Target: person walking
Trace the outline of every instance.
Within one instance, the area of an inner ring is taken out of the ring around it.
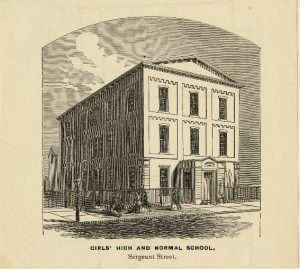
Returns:
[[[142,205],[141,201],[141,197],[137,191],[135,194],[135,203],[134,210],[135,208],[134,212],[136,213],[140,213],[141,211],[141,205]]]
[[[176,192],[176,204],[177,210],[181,210],[182,212],[182,208],[180,200],[180,194],[178,189]]]

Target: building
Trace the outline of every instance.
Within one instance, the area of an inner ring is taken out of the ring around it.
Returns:
[[[51,146],[49,151],[48,158],[49,169],[48,170],[48,182],[45,187],[45,190],[50,191],[48,190],[55,191],[61,190],[61,186],[62,187],[59,179],[59,149],[55,146]]]
[[[80,176],[83,189],[88,191],[117,189],[184,188],[193,190],[192,203],[214,203],[222,200],[227,189],[238,183],[239,176],[239,92],[243,85],[197,57],[191,56],[153,62],[142,62],[137,65],[82,101],[77,104],[58,117],[60,125],[60,144],[62,181],[66,190],[74,190],[74,180]]]

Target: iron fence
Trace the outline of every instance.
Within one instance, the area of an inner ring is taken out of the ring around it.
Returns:
[[[179,188],[175,189],[171,188],[153,188],[151,189],[135,189],[113,190],[91,191],[79,191],[79,198],[78,202],[80,207],[87,210],[97,207],[104,208],[102,209],[108,208],[113,198],[118,196],[126,208],[130,207],[135,203],[136,195],[143,196],[144,198],[146,193],[147,201],[151,206],[164,207],[169,206],[172,201],[172,194],[174,189],[181,204],[182,203],[194,203],[195,190],[192,188]],[[256,201],[260,200],[261,192],[261,186],[240,185],[233,187],[225,187],[223,202],[241,202]],[[43,207],[76,207],[77,195],[76,191],[44,191]]]
[[[192,203],[194,198],[194,189],[182,188],[183,189],[163,188],[155,188],[151,189],[135,189],[113,190],[91,191],[79,191],[79,207],[87,209],[91,209],[97,207],[108,208],[110,203],[113,199],[113,197],[119,197],[125,207],[130,207],[135,203],[136,195],[137,193],[140,196],[146,197],[148,203],[153,206],[158,206],[162,207],[170,205],[172,201],[172,191],[175,190],[178,195],[180,203]],[[77,195],[76,191],[44,191],[44,199],[43,201],[44,207],[75,207],[76,203]]]
[[[225,189],[224,198],[225,202],[242,202],[259,201],[261,197],[261,186],[245,185],[237,185],[239,186],[229,187],[225,187]]]

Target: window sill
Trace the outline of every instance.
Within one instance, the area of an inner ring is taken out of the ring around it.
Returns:
[[[201,119],[202,121],[202,119],[206,120],[208,118],[206,117],[202,117],[199,115],[185,115],[183,114],[184,117],[193,118],[197,119]]]

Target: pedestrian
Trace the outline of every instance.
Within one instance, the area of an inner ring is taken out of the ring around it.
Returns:
[[[176,204],[177,210],[182,210],[182,207],[180,202],[180,198],[179,189],[176,193]]]
[[[116,202],[115,209],[117,212],[121,212],[124,208],[124,206],[121,199],[121,195],[118,193],[116,197]]]
[[[172,189],[171,196],[171,209],[172,211],[175,203],[176,206],[176,190],[174,189]]]
[[[180,203],[180,197],[179,190],[173,189],[171,195],[171,210],[173,210],[174,206],[175,205],[177,209],[178,210],[182,210],[182,207]]]
[[[142,205],[141,201],[141,197],[137,191],[135,194],[135,201],[134,212],[136,213],[140,213],[141,211],[141,205]]]
[[[141,198],[142,202],[142,208],[148,209],[148,211],[151,207],[151,205],[148,201],[148,196],[146,191],[144,191],[142,195],[142,200]]]
[[[116,204],[116,200],[115,193],[112,193],[112,197],[109,205],[109,210],[112,211],[114,210]]]

